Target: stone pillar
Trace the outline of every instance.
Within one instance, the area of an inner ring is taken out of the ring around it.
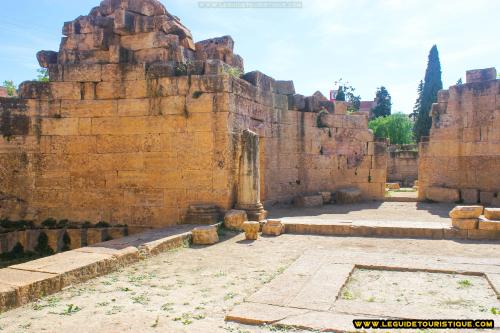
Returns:
[[[239,172],[237,192],[237,201],[236,208],[247,212],[248,218],[251,221],[259,221],[265,219],[267,215],[260,200],[260,170],[259,147],[259,136],[255,133],[249,130],[244,130],[241,137],[241,152],[239,164]]]

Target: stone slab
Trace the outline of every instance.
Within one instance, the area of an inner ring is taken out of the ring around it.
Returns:
[[[60,275],[63,287],[76,283],[85,281],[91,278],[108,273],[113,270],[116,266],[114,262],[116,260],[112,255],[99,253],[90,253],[75,251],[74,250],[57,254],[18,265],[11,266],[12,269],[36,272],[49,273]]]
[[[500,221],[490,220],[484,217],[480,217],[478,221],[479,221],[478,225],[478,229],[483,230],[500,231]]]
[[[253,325],[261,325],[278,322],[290,316],[303,314],[310,311],[306,309],[296,309],[290,308],[257,303],[245,302],[245,303],[238,305],[234,308],[226,315],[225,320],[237,322],[242,324]]]
[[[2,310],[27,303],[48,294],[56,292],[62,289],[61,277],[57,274],[32,271],[28,271],[15,269],[11,267],[9,268],[0,269],[0,283],[3,287],[1,299],[5,298],[9,301],[4,303],[5,307],[0,308]],[[12,301],[9,288],[6,287],[9,286],[15,290],[15,302]],[[6,295],[2,294],[7,291]]]
[[[490,220],[499,220],[500,222],[500,208],[485,208],[484,211],[484,217]]]
[[[475,205],[473,206],[457,206],[452,209],[449,214],[452,219],[469,219],[478,218],[483,212],[483,206]]]

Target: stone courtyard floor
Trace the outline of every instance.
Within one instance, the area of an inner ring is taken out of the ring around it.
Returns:
[[[290,294],[304,292],[294,299],[308,310],[321,302],[321,294],[334,296],[335,281],[346,277],[345,270],[332,271],[327,260],[333,260],[338,265],[350,264],[355,261],[384,266],[412,264],[425,266],[428,262],[439,267],[439,260],[455,264],[443,264],[444,268],[467,266],[476,271],[500,269],[499,261],[500,243],[442,240],[336,237],[285,234],[278,237],[262,237],[254,242],[244,241],[244,235],[227,232],[218,244],[207,247],[196,246],[169,251],[131,265],[117,272],[76,285],[41,300],[7,312],[0,315],[0,328],[5,332],[250,332],[297,331],[293,329],[243,325],[225,321],[225,316],[245,306],[277,284]],[[388,316],[418,308],[420,312],[412,315],[452,317],[469,313],[491,317],[491,307],[500,307],[484,277],[457,274],[396,272],[372,269],[367,266],[356,269],[343,288],[339,298],[340,306],[349,313],[354,308],[357,313]],[[280,279],[286,279],[300,263],[305,263],[305,272],[309,271],[308,266],[321,264],[322,270],[334,278],[315,282],[307,278],[309,288],[301,288],[299,282],[280,285]],[[398,299],[403,300],[405,307],[400,308]],[[351,213],[359,216],[364,212]],[[327,303],[334,302],[332,296]],[[244,314],[251,316],[251,311]]]
[[[269,209],[270,218],[281,218],[284,222],[305,223],[313,223],[350,222],[354,223],[358,222],[377,224],[396,225],[403,224],[407,226],[426,224],[427,225],[451,225],[451,220],[448,214],[451,209],[456,206],[455,204],[416,202],[392,202],[373,201],[361,203],[338,205],[325,205],[321,207],[307,208],[292,208],[285,206],[279,206]]]

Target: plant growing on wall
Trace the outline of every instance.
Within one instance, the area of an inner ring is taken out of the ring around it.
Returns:
[[[6,89],[7,91],[7,95],[11,97],[15,96],[17,91],[16,87],[13,81],[11,80],[6,80],[3,83],[3,85]]]
[[[49,82],[49,78],[48,71],[46,68],[40,68],[38,69],[37,70],[37,78],[36,80],[40,82]]]

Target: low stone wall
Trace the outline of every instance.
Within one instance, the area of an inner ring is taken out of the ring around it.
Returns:
[[[62,251],[76,249],[81,247],[124,237],[128,235],[127,227],[106,227],[102,228],[77,228],[73,229],[67,228],[62,228],[50,229],[46,228],[22,230],[0,233],[0,254],[6,254],[14,252],[18,254],[23,253],[37,253],[42,251],[46,254],[61,252]]]
[[[418,149],[416,145],[392,145],[388,147],[387,176],[387,182],[398,182],[404,187],[412,187],[418,178]]]

